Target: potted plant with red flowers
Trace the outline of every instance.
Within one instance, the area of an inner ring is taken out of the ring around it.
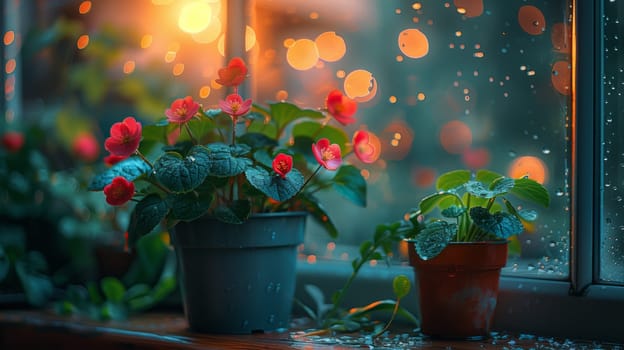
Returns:
[[[509,238],[524,231],[523,222],[533,221],[538,217],[535,211],[511,205],[510,197],[545,206],[549,205],[549,195],[543,185],[527,177],[515,179],[487,170],[480,170],[474,173],[468,170],[455,170],[439,175],[436,184],[436,192],[422,199],[417,208],[406,214],[405,219],[385,228],[400,233],[408,240],[410,264],[414,267],[419,290],[421,321],[421,329],[424,334],[437,337],[468,339],[488,336],[497,299],[500,271],[506,264]]]
[[[296,248],[303,240],[305,220],[308,215],[315,220],[333,237],[339,233],[316,196],[317,191],[334,189],[359,206],[366,205],[366,182],[356,167],[346,163],[345,156],[352,152],[363,162],[371,162],[377,153],[371,145],[368,131],[358,131],[352,140],[340,126],[355,122],[356,103],[337,90],[329,92],[323,108],[302,108],[290,102],[273,102],[263,105],[244,98],[238,93],[247,76],[247,67],[242,59],[234,58],[218,72],[217,83],[234,90],[213,109],[206,109],[189,97],[176,99],[165,112],[166,119],[159,123],[145,127],[132,116],[114,124],[105,145],[116,163],[92,180],[90,190],[103,190],[110,205],[120,205],[132,199],[136,202],[128,230],[130,242],[162,225],[170,228],[180,265],[184,306],[191,329],[204,332],[243,333],[287,327],[294,291]],[[317,176],[323,170],[326,176]]]

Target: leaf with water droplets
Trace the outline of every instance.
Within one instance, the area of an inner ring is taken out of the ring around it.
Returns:
[[[159,158],[154,165],[155,175],[159,182],[172,191],[178,193],[185,193],[193,190],[202,183],[208,174],[208,152],[204,146],[194,146],[185,157],[176,152],[168,152]]]
[[[455,218],[460,216],[466,212],[466,208],[454,205],[453,205],[441,211],[442,216],[449,218]]]
[[[452,239],[457,230],[457,225],[453,223],[449,223],[445,221],[437,221],[426,224],[428,225],[416,236],[414,240],[416,252],[424,260],[428,260],[440,254]]]
[[[524,228],[520,220],[514,215],[504,212],[489,213],[487,209],[482,207],[475,207],[470,209],[470,215],[474,224],[484,231],[494,234],[498,237],[505,238],[521,233],[524,229]]]

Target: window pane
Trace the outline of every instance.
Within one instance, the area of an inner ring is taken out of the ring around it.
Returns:
[[[604,1],[604,57],[605,69],[603,90],[604,96],[604,109],[603,132],[604,137],[603,160],[604,164],[603,219],[603,231],[601,236],[600,255],[600,277],[603,281],[624,283],[624,216],[622,211],[624,192],[624,141],[622,137],[624,129],[624,122],[621,117],[624,106],[624,69],[624,58],[621,53],[622,45],[621,37],[624,30],[624,25],[620,22],[624,17],[624,3],[612,1]]]
[[[363,165],[369,182],[368,207],[360,210],[338,196],[324,195],[333,200],[325,202],[343,235],[331,251],[326,251],[327,238],[312,231],[306,243],[306,253],[347,258],[348,248],[371,236],[376,224],[399,219],[403,213],[417,205],[419,198],[434,191],[434,176],[458,168],[486,168],[511,176],[529,176],[545,184],[553,198],[550,208],[531,207],[539,212],[540,218],[512,243],[513,251],[507,273],[564,279],[568,274],[569,233],[568,192],[568,129],[570,98],[570,3],[564,0],[541,2],[531,7],[524,1],[417,1],[256,1],[255,16],[259,50],[253,54],[256,60],[257,96],[259,100],[291,99],[317,107],[329,88],[336,87],[359,99],[358,122],[378,136],[382,143],[381,158],[372,165]]]

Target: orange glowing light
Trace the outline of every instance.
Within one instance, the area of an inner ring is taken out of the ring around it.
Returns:
[[[551,40],[553,48],[558,52],[563,53],[570,53],[571,34],[571,30],[567,24],[561,23],[555,23],[551,29]]]
[[[429,43],[426,35],[417,29],[406,29],[401,32],[398,37],[398,45],[401,51],[405,56],[416,59],[421,58],[427,55],[429,50]]]
[[[256,34],[252,27],[247,26],[245,34],[245,50],[248,51],[253,48],[256,43]],[[225,47],[225,36],[221,35],[218,42],[217,47],[219,53],[224,57]],[[272,50],[267,50],[264,55],[271,55]]]
[[[174,0],[152,0],[152,4],[157,5],[168,5],[172,3],[173,3]]]
[[[286,55],[287,61],[291,67],[297,70],[307,70],[315,67],[319,59],[319,51],[314,41],[307,39],[300,39],[295,41],[293,45],[289,47]]]
[[[345,77],[344,84],[344,91],[347,96],[353,99],[362,98],[372,95],[373,89],[376,86],[375,79],[370,71],[360,69],[351,72]]]
[[[345,42],[343,38],[332,31],[327,32],[323,33],[316,38],[315,42],[319,52],[319,57],[323,60],[329,62],[334,62],[339,60],[345,56],[346,50],[346,46]]]
[[[426,99],[426,95],[423,93],[421,92],[417,94],[417,97],[418,101],[424,101]]]
[[[417,2],[413,4],[412,3],[412,8],[415,10],[420,10],[422,8],[422,4]]]
[[[152,44],[153,40],[153,36],[148,34],[146,34],[142,36],[140,43],[140,47],[144,49],[149,48]]]
[[[547,179],[547,169],[545,163],[539,158],[532,156],[522,156],[515,159],[510,165],[508,169],[508,176],[512,178],[518,178],[527,177],[534,180],[540,184],[544,184]]]
[[[483,0],[454,0],[454,4],[458,11],[459,12],[468,18],[481,16],[484,10]]]
[[[462,157],[463,162],[468,168],[476,170],[476,169],[485,168],[489,164],[490,160],[490,153],[487,149],[483,148],[478,148],[474,149],[467,149],[463,152]]]
[[[309,18],[315,20],[319,18],[319,16],[318,12],[312,12],[309,14]]]
[[[183,63],[176,63],[173,68],[172,70],[172,74],[175,76],[180,76],[182,73],[183,75],[184,69],[185,67]]]
[[[315,264],[317,261],[317,259],[315,255],[308,255],[306,258],[307,263],[310,264]]]
[[[347,73],[343,70],[338,70],[336,73],[336,77],[341,79],[345,78],[346,74]]]
[[[544,16],[542,12],[537,7],[529,5],[525,5],[520,8],[518,12],[518,20],[519,24],[523,30],[527,33],[531,35],[539,35],[543,34],[546,28],[546,21]]]
[[[3,41],[4,45],[7,46],[13,43],[15,38],[15,35],[14,31],[8,31],[4,34]]]
[[[192,37],[195,42],[202,43],[209,43],[213,42],[219,38],[222,33],[222,23],[218,17],[213,17],[210,22],[210,23],[205,29],[200,32],[192,34]]]
[[[397,101],[397,100],[396,96],[390,96],[388,99],[388,100],[391,104],[395,104]]]
[[[428,167],[418,167],[412,171],[413,175],[412,176],[412,180],[417,187],[424,188],[428,188],[434,185],[436,178],[436,173],[435,169]]]
[[[551,80],[552,84],[556,91],[563,95],[569,95],[571,86],[571,64],[567,61],[558,61],[553,64],[553,67],[551,73]]]
[[[15,59],[10,59],[6,62],[5,66],[5,70],[6,74],[10,74],[13,73],[16,67],[16,63]]]
[[[123,71],[125,74],[129,74],[133,72],[135,69],[135,61],[131,60],[129,60],[125,62],[123,66]]]
[[[386,127],[380,135],[380,138],[382,142],[382,154],[384,159],[389,160],[400,160],[406,157],[409,153],[411,149],[414,137],[413,131],[408,124],[401,120],[394,120]]]
[[[279,90],[276,94],[276,100],[279,101],[283,101],[287,100],[289,95],[287,91],[283,90]]]
[[[209,86],[205,85],[201,87],[199,91],[199,97],[202,98],[206,98],[210,95],[211,91],[211,89]]]
[[[79,13],[83,15],[88,13],[89,12],[90,12],[92,6],[92,2],[90,1],[83,1],[79,6]]]
[[[89,36],[85,34],[86,35],[81,35],[78,39],[76,44],[78,49],[82,50],[83,49],[87,47],[89,43]]]
[[[461,154],[472,145],[472,132],[468,126],[464,122],[457,120],[453,120],[443,125],[439,136],[441,145],[448,153],[455,154]]]
[[[212,9],[210,5],[202,1],[194,1],[184,5],[180,11],[180,14],[178,18],[178,25],[181,30],[189,34],[193,34],[201,32],[207,28],[210,24],[212,16]]]
[[[167,51],[164,58],[165,62],[170,63],[174,61],[176,57],[177,53],[176,51]]]

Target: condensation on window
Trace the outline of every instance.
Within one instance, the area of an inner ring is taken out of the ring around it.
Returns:
[[[603,92],[604,96],[603,141],[603,161],[604,171],[602,195],[603,199],[602,233],[600,240],[600,279],[606,282],[624,283],[624,214],[622,210],[624,206],[624,140],[623,136],[624,124],[622,117],[624,110],[624,57],[622,53],[622,33],[624,33],[624,26],[621,22],[624,18],[624,5],[620,2],[609,0],[604,2],[604,50],[603,54],[605,66]]]
[[[377,224],[400,219],[405,212],[417,206],[420,198],[434,191],[434,182],[437,175],[456,168],[486,168],[513,177],[529,176],[547,186],[552,202],[548,208],[534,207],[540,216],[537,222],[526,225],[526,231],[512,240],[509,264],[504,273],[566,279],[569,272],[569,164],[571,60],[571,3],[565,0],[545,2],[461,0],[449,1],[314,1],[255,1],[255,31],[260,47],[254,54],[258,100],[290,99],[316,107],[329,87],[337,87],[358,101],[358,128],[362,127],[379,136],[382,152],[374,164],[361,164],[369,185],[367,209],[358,208],[334,194],[322,194],[332,200],[324,201],[342,235],[333,243],[310,227],[304,251],[315,264],[321,258],[354,259],[360,241],[371,238]]]

